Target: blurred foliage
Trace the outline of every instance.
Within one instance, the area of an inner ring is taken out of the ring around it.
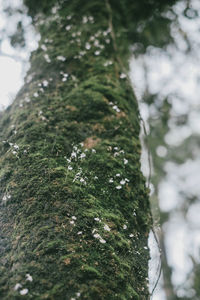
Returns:
[[[196,150],[199,148],[200,142],[199,134],[193,133],[188,137],[182,140],[182,142],[176,145],[169,145],[166,141],[166,135],[171,131],[170,124],[173,123],[173,128],[176,128],[177,132],[183,126],[188,126],[188,114],[175,115],[173,110],[174,108],[170,98],[161,97],[161,91],[157,93],[151,93],[148,87],[149,84],[147,80],[146,85],[146,89],[142,96],[142,102],[146,104],[149,112],[149,116],[147,121],[149,128],[149,135],[144,137],[147,149],[150,149],[153,167],[154,171],[151,180],[154,187],[154,192],[152,196],[152,208],[158,207],[158,202],[159,184],[166,180],[167,174],[165,170],[166,162],[172,162],[178,165],[182,165],[189,159],[194,160],[196,157]],[[185,283],[177,287],[173,282],[172,277],[174,268],[169,265],[165,242],[165,227],[170,220],[171,212],[164,212],[160,211],[161,240],[162,256],[163,280],[163,286],[167,300],[182,300],[191,299],[198,300],[200,296],[200,265],[198,261],[196,261],[192,255],[188,255],[188,259],[193,261],[193,270],[188,276]],[[187,223],[187,214],[191,205],[197,202],[197,196],[193,196],[192,191],[179,191],[179,193],[182,198],[182,202],[172,214],[180,214],[180,212]],[[175,42],[170,29],[169,32],[163,31],[162,24],[161,21],[161,26],[157,26],[157,33],[156,38],[158,38],[159,42],[152,44],[158,47],[162,44],[163,32],[166,33],[165,37],[169,44]],[[186,8],[183,11],[183,17],[190,19],[196,18],[199,16],[199,12],[190,7],[190,2],[185,1]],[[187,49],[185,53],[192,54],[193,47],[187,34],[180,26],[178,29],[180,35],[183,37],[187,44]],[[157,150],[160,145],[166,149],[166,155],[159,155]],[[174,22],[169,23],[169,28],[175,24],[178,26],[177,18],[174,18]],[[180,296],[179,291],[181,290],[183,295]],[[146,72],[151,72],[151,70],[145,69]],[[153,212],[155,217],[157,212]],[[158,220],[155,221],[155,225],[158,221]]]
[[[25,47],[25,39],[24,34],[25,32],[21,21],[19,21],[17,25],[17,26],[16,30],[14,34],[10,36],[10,42],[13,47]]]
[[[131,41],[134,47],[134,55],[145,53],[148,46],[152,45],[156,47],[163,47],[169,44],[173,40],[170,33],[171,17],[169,17],[164,13],[167,12],[172,11],[171,6],[180,0],[165,0],[161,1],[149,0],[135,1],[121,0],[119,1],[109,0],[113,10],[113,22],[115,29],[120,28],[123,23],[122,32],[118,31],[117,32],[118,37],[121,34],[126,35],[129,42]],[[42,2],[38,0],[33,1],[31,0],[24,0],[24,4],[28,7],[28,13],[33,17],[33,21],[37,19],[37,14],[43,13],[46,15],[51,14],[51,10],[57,1],[53,0],[43,0]],[[24,37],[24,31],[21,20],[17,25],[15,33],[10,37],[12,46],[20,46],[24,47],[25,40]],[[4,10],[8,17],[18,14],[24,15],[24,9],[19,7],[14,8],[8,5]],[[82,0],[82,7],[88,6],[88,13],[96,14],[97,9],[97,5],[95,1],[93,2],[86,0]],[[81,7],[77,7],[77,13],[81,12]],[[58,1],[61,6],[65,1],[63,0]],[[129,7],[129,11],[127,15],[127,7]],[[176,14],[174,14],[174,18],[176,18]]]

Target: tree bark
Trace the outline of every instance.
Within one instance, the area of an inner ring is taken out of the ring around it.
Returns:
[[[123,33],[123,24],[119,9],[115,10],[109,2],[97,1],[65,1],[55,4],[56,1],[42,1],[41,5],[32,1],[25,1],[34,20],[35,25],[41,36],[39,47],[31,56],[31,67],[27,75],[25,84],[12,105],[5,111],[1,120],[0,176],[1,188],[1,208],[0,213],[1,235],[0,299],[7,299],[132,299],[148,299],[148,265],[149,253],[147,243],[151,220],[147,190],[140,166],[139,115],[137,102],[126,73],[129,55],[127,37]]]

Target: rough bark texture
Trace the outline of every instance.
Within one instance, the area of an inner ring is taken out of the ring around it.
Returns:
[[[0,163],[1,203],[0,217],[1,233],[0,248],[1,252],[0,281],[0,299],[6,299],[125,299],[148,299],[148,264],[149,252],[147,246],[148,233],[151,222],[147,190],[140,169],[140,154],[138,106],[123,68],[128,65],[129,56],[127,35],[123,33],[121,10],[103,1],[64,1],[58,5],[51,6],[57,1],[43,1],[37,6],[37,1],[26,1],[41,36],[39,48],[31,57],[31,68],[27,76],[25,85],[18,95],[13,105],[8,108],[1,119]]]

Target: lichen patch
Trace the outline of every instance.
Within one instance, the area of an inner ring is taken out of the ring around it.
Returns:
[[[98,143],[100,143],[101,140],[95,136],[93,136],[86,138],[86,140],[84,142],[84,147],[88,149],[94,148]]]

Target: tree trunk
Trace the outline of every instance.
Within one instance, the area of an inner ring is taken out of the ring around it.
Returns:
[[[25,84],[12,105],[5,111],[1,120],[0,176],[1,188],[1,209],[0,213],[1,235],[0,299],[108,299],[148,299],[148,265],[149,253],[147,245],[148,234],[151,221],[148,198],[148,194],[140,167],[139,115],[137,103],[125,71],[127,67],[129,54],[127,40],[123,33],[122,20],[119,9],[112,12],[115,6],[103,1],[63,1],[53,6],[56,1],[25,1],[34,20],[35,25],[41,36],[38,50],[33,53],[31,59],[31,67],[27,75]]]

